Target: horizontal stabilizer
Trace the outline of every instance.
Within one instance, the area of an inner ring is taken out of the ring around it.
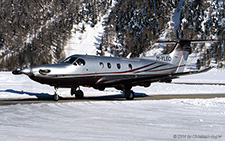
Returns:
[[[214,43],[219,41],[215,40],[190,40],[181,39],[173,41],[165,40],[160,40],[155,43],[166,44],[170,44],[183,43],[187,42],[191,44],[202,43]]]

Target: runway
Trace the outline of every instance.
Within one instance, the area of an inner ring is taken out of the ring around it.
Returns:
[[[76,99],[72,97],[66,98],[60,97],[59,101],[54,101],[51,96],[45,97],[34,98],[28,99],[0,99],[0,105],[6,105],[25,104],[46,103],[54,103],[73,102],[80,102],[99,101],[126,101],[123,95],[122,94],[120,95],[102,96],[93,96],[85,97],[82,99]],[[139,94],[139,95],[135,97],[134,101],[149,100],[149,101],[154,100],[160,100],[179,99],[202,99],[221,98],[225,98],[225,94],[194,94],[170,95],[151,95]]]

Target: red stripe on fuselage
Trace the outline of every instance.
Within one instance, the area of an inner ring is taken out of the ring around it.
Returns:
[[[167,70],[174,69],[181,67],[184,67],[186,65],[181,65],[183,66],[180,66],[169,68],[156,70],[147,71],[150,72],[154,72],[163,71]]]

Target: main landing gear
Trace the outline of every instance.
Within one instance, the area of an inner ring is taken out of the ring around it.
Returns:
[[[72,96],[75,95],[75,98],[77,99],[81,99],[85,96],[84,95],[83,91],[78,88],[78,91],[77,88],[71,88],[71,94]]]
[[[126,100],[133,100],[135,95],[134,96],[134,92],[132,90],[128,89],[124,89],[123,92],[125,95]]]

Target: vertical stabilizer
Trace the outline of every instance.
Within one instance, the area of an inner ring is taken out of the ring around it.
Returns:
[[[175,44],[174,50],[169,54],[164,54],[156,56],[156,60],[159,61],[165,62],[175,65],[173,66],[177,66],[177,68],[176,72],[183,72],[185,67],[186,62],[190,53],[191,53],[190,41],[188,40],[180,40],[177,42],[173,41],[159,42],[160,43],[171,44]]]
[[[178,67],[177,68],[176,73],[183,72],[189,55],[190,54],[192,53],[191,44],[194,43],[212,43],[217,42],[219,41],[211,40],[185,40],[181,39],[183,40],[173,41],[159,41],[156,43],[171,44],[175,44],[174,50],[169,54],[165,54],[156,56],[156,60],[166,62],[174,65]]]
[[[190,41],[186,40],[180,40],[175,46],[175,48],[172,53],[169,54],[171,57],[172,58],[170,63],[176,66],[177,66],[177,68],[176,73],[181,72],[183,72],[187,61],[189,55],[192,51],[191,52]]]

